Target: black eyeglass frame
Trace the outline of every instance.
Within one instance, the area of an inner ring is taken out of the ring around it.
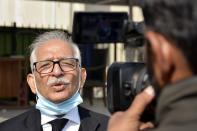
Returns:
[[[74,58],[64,58],[57,61],[47,60],[46,60],[35,62],[33,64],[35,70],[40,74],[48,74],[52,72],[53,72],[55,64],[58,64],[62,72],[67,72],[72,71],[76,69],[78,68],[76,67],[80,67],[79,60],[80,59]],[[53,62],[53,67],[51,71],[51,72],[46,73],[42,73],[37,70],[36,65],[36,64],[40,62],[44,62],[47,61]],[[60,63],[62,60],[75,60],[76,61],[76,65],[74,69],[68,71],[64,71],[61,66]]]

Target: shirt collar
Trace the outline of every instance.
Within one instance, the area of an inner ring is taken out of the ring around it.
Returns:
[[[78,110],[78,107],[76,107],[74,108],[61,118],[65,118],[72,122],[79,124],[80,124],[80,118]],[[57,117],[56,116],[48,115],[41,111],[40,110],[41,114],[41,125],[43,125],[55,119],[57,119]]]

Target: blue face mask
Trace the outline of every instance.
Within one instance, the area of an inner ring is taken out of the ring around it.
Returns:
[[[83,102],[83,100],[80,95],[77,89],[76,93],[71,97],[71,98],[61,103],[57,104],[54,103],[46,99],[38,92],[37,87],[36,88],[37,92],[38,100],[37,99],[36,109],[38,109],[46,114],[51,115],[59,115],[66,114],[74,108]],[[35,78],[34,76],[34,80],[35,82]],[[79,85],[80,87],[80,83],[79,81]],[[36,86],[36,83],[35,85]]]
[[[83,102],[83,100],[80,95],[78,91],[71,97],[71,98],[61,103],[57,104],[54,103],[46,99],[38,92],[37,93],[38,98],[36,106],[37,110],[38,109],[46,114],[51,115],[59,115],[66,114],[74,108]]]

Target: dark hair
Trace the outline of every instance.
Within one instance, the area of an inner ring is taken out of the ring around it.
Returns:
[[[148,30],[153,30],[162,34],[166,37],[173,41],[176,46],[177,47],[181,50],[188,62],[190,66],[192,71],[196,74],[197,74],[197,61],[195,57],[197,56],[197,1],[195,0],[143,0],[143,6],[142,4],[146,26]]]

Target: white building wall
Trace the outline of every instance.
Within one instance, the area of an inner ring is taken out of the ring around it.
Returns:
[[[90,4],[86,4],[86,8],[84,9],[87,11],[91,11],[93,12],[100,11],[106,12],[110,11],[110,6],[102,5],[96,5]]]
[[[15,21],[18,27],[23,27],[44,28],[50,28],[67,29],[71,30],[72,24],[72,16],[74,11],[78,10],[83,11],[85,10],[84,5],[85,4],[76,4],[78,3],[73,4],[64,2],[59,2],[43,1],[23,0],[0,0],[0,26],[11,26]]]
[[[11,22],[13,21],[14,17],[14,13],[15,5],[14,7],[15,3],[13,2],[11,1],[13,0],[0,0],[0,25],[4,25],[11,26],[12,23]]]
[[[79,4],[73,3],[75,4],[70,4],[71,8],[70,9],[70,18],[69,16],[67,20],[71,21],[70,22],[69,27],[67,28],[71,33],[72,31],[73,20],[74,12],[77,11],[85,11],[85,4]]]

